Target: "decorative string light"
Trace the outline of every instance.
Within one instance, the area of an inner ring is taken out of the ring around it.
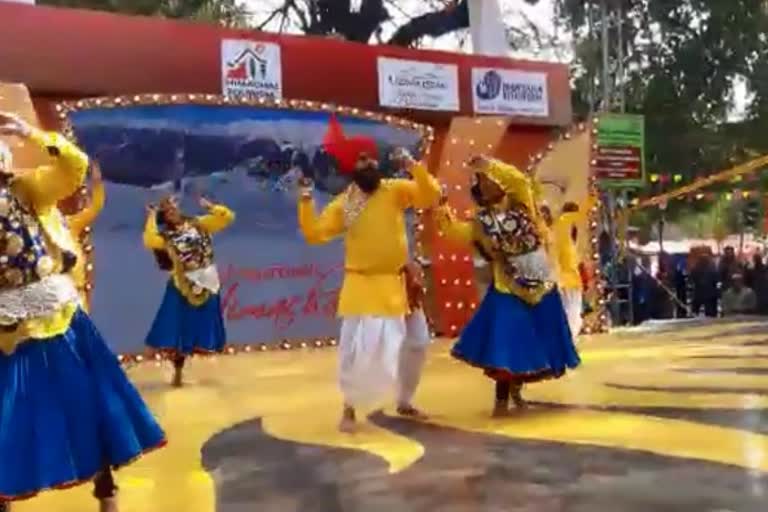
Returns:
[[[550,153],[554,152],[560,143],[570,140],[575,136],[589,131],[593,136],[597,135],[598,118],[594,118],[584,123],[580,123],[574,127],[573,126],[561,133],[557,140],[548,144],[545,150],[530,157],[531,164],[527,170],[531,174],[535,174],[546,160]],[[588,213],[587,223],[591,231],[590,236],[590,253],[594,272],[598,297],[602,298],[605,292],[605,284],[599,269],[599,253],[598,246],[599,224],[598,219],[601,205],[599,200]],[[583,328],[583,333],[588,334],[608,331],[608,320],[604,313],[605,304],[598,301],[602,310],[588,317]],[[590,171],[588,178],[588,194],[599,199],[598,183],[595,175]],[[590,142],[594,149],[596,143]],[[594,167],[594,163],[590,168]]]
[[[104,109],[141,106],[185,104],[223,106],[256,106],[274,109],[316,111],[334,113],[345,116],[377,121],[398,128],[403,128],[415,131],[421,136],[419,151],[423,155],[429,154],[429,147],[435,139],[433,127],[403,118],[366,111],[356,108],[303,100],[282,100],[271,98],[231,98],[210,94],[139,94],[127,96],[100,97],[61,102],[55,105],[55,111],[62,125],[64,135],[76,143],[76,138],[70,116],[73,113],[81,110],[97,108]],[[233,355],[243,352],[252,352],[257,346],[259,351],[266,352],[272,349],[288,349],[313,347],[318,348],[337,346],[337,340],[333,338],[320,338],[312,340],[285,340],[277,345],[230,345],[225,348],[224,353]],[[81,242],[86,259],[86,278],[85,289],[90,292],[93,288],[93,251],[92,230],[88,226],[82,233]],[[120,354],[118,358],[122,364],[133,364],[140,363],[146,359],[143,354]],[[417,241],[423,236],[425,211],[417,211],[416,216]],[[417,243],[417,259],[423,259],[423,244]],[[79,189],[80,194],[88,194],[88,189],[84,186]],[[167,356],[159,354],[161,359],[154,358],[153,361],[160,361]]]

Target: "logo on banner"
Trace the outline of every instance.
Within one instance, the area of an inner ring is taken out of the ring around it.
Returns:
[[[547,81],[546,73],[538,73],[496,69],[482,69],[474,68],[472,72],[474,107],[475,113],[545,117],[549,116]]]
[[[224,95],[230,97],[267,97],[278,99],[282,98],[281,54],[279,45],[274,43],[257,42],[246,40],[222,40],[222,69],[223,91]]]
[[[476,96],[483,100],[492,100],[497,98],[501,93],[503,81],[500,75],[495,71],[487,71],[480,82],[475,87]]]
[[[380,57],[378,62],[379,95],[380,105],[388,107],[428,110],[459,111],[458,68],[454,65],[446,65],[426,62],[395,59]]]

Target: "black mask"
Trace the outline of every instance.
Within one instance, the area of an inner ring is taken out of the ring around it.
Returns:
[[[369,195],[375,192],[378,188],[381,182],[381,176],[377,169],[370,167],[356,170],[352,178],[355,184],[365,193]]]

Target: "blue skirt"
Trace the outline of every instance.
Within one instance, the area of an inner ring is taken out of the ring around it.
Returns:
[[[580,363],[560,296],[556,288],[546,294],[538,304],[531,305],[514,295],[499,292],[491,285],[480,307],[462,332],[451,353],[454,357],[471,365],[484,369],[487,375],[494,379],[523,383],[561,377],[567,369],[577,367]]]
[[[115,468],[126,465],[144,453],[165,444],[164,433],[86,313],[78,310],[65,334],[42,340],[29,340],[19,345],[11,355],[0,354],[0,500],[17,500],[31,497],[43,490],[70,487],[90,480],[107,466]]]
[[[195,353],[213,353],[220,352],[224,349],[226,341],[226,333],[221,308],[220,294],[213,294],[202,304],[198,306],[191,305],[178,290],[171,280],[169,281],[161,304],[146,339],[146,345],[155,349],[175,355],[191,355]]]

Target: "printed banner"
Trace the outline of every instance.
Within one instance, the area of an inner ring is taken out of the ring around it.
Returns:
[[[595,123],[597,132],[593,139],[591,162],[593,175],[604,184],[625,187],[640,187],[644,185],[645,162],[644,157],[645,152],[644,143],[644,117],[639,115],[617,114],[601,114]]]
[[[537,117],[549,117],[549,104],[547,84],[547,75],[543,73],[528,72],[504,69],[484,68],[472,68],[473,103],[475,112],[482,114]]]
[[[459,100],[458,69],[456,65],[443,64],[378,57],[379,104],[386,107],[458,112],[460,105]]]
[[[247,40],[241,40],[223,39],[221,46],[222,93],[227,97],[269,97],[277,99],[282,99],[282,84],[281,51],[280,46],[276,43]]]
[[[159,105],[80,110],[69,115],[77,140],[101,167],[106,187],[106,206],[93,227],[95,278],[92,305],[93,318],[113,348],[121,353],[142,351],[144,340],[162,299],[169,275],[159,269],[151,252],[142,246],[142,235],[146,218],[146,205],[172,192],[179,198],[186,215],[200,215],[199,196],[221,203],[236,211],[235,224],[214,236],[217,265],[220,273],[222,306],[230,344],[277,343],[287,339],[309,340],[338,335],[336,307],[343,269],[343,248],[341,239],[327,245],[309,246],[301,236],[296,218],[297,182],[302,175],[313,179],[318,210],[346,187],[349,178],[337,172],[335,161],[320,148],[330,120],[325,112],[216,105]],[[371,120],[339,116],[344,137],[372,137],[378,147],[383,172],[393,174],[387,158],[397,146],[418,153],[420,132]]]

